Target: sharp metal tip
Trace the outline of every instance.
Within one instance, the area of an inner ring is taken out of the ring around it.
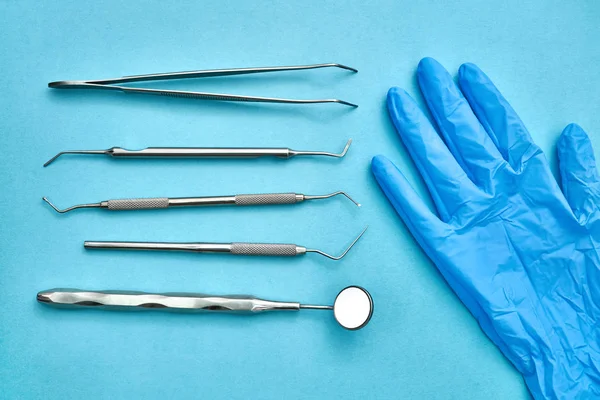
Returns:
[[[68,211],[59,209],[52,203],[46,198],[48,197],[42,197],[43,202],[44,201],[52,207],[56,212],[61,213],[67,212]]]
[[[342,152],[342,153],[339,154],[339,157],[344,157],[346,154],[352,142],[352,139],[349,139],[344,148]]]
[[[336,62],[335,66],[336,66],[343,69],[351,71],[357,74],[358,70],[352,67],[341,64],[337,64]]]
[[[361,204],[355,201],[350,195],[343,191],[338,191],[330,194],[324,195],[304,195],[304,200],[323,199],[330,198],[335,196],[340,195],[344,196],[352,202],[358,207],[361,207]]]
[[[335,63],[325,63],[323,64],[304,65],[298,66],[287,67],[283,67],[281,68],[290,69],[311,69],[318,68],[335,67],[351,71],[356,73],[359,71],[358,70],[352,67],[343,64]]]
[[[82,208],[89,208],[100,207],[100,203],[89,204],[85,204],[77,205],[64,209],[60,209],[56,207],[53,203],[51,203],[47,197],[43,197],[42,200],[44,201],[52,207],[56,212],[61,213],[65,213],[75,209]]]
[[[330,157],[341,158],[345,156],[352,142],[352,139],[349,139],[341,153],[335,153],[320,151],[302,151],[289,149],[289,156],[291,157],[299,155],[326,156]]]
[[[45,163],[44,164],[43,166],[46,167],[53,162],[58,158],[64,154],[107,154],[107,150],[73,150],[71,151],[64,151],[60,152],[53,157]]]
[[[350,102],[338,99],[331,99],[329,100],[324,100],[327,102],[333,102],[356,108],[358,107],[358,105]]]
[[[333,260],[338,260],[342,259],[365,233],[368,227],[367,225],[363,230],[354,240],[345,250],[342,254],[338,256],[334,256],[326,253],[320,250],[314,249],[307,249],[307,252],[312,252],[317,253],[326,257]]]
[[[64,153],[62,152],[60,152],[50,159],[45,163],[44,162],[43,167],[46,167],[54,161]]]

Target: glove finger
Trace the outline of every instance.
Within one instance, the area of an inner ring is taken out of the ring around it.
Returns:
[[[539,148],[534,144],[526,128],[514,110],[483,71],[473,64],[465,63],[459,69],[459,82],[461,89],[481,124],[491,138],[504,159],[510,164],[514,171],[520,172],[525,161],[540,152]]]
[[[426,102],[448,147],[458,162],[472,181],[486,189],[490,187],[495,171],[505,162],[494,143],[476,117],[467,101],[443,66],[431,58],[423,58],[419,64],[417,71],[418,82]]]
[[[437,241],[444,241],[451,234],[450,227],[435,216],[418,195],[404,176],[391,161],[384,156],[380,155],[374,157],[371,165],[374,176],[388,199],[419,244],[436,265],[444,278],[477,320],[484,331],[492,341],[504,351],[507,347],[496,331],[489,317],[471,293],[463,285],[463,280],[455,275],[449,270],[445,268],[440,268],[439,260],[436,260],[435,253],[439,251],[440,245]]]
[[[443,221],[448,221],[451,216],[464,201],[473,197],[478,193],[478,189],[469,179],[450,152],[429,121],[414,101],[404,90],[397,88],[391,88],[388,93],[387,104],[390,116],[398,132],[427,185],[440,216]]]
[[[599,178],[592,146],[590,139],[583,129],[578,124],[570,124],[563,131],[557,145],[557,149],[559,161],[559,168],[562,184],[562,190],[577,219],[582,223],[586,223],[595,210],[600,199],[599,190]]]
[[[394,164],[384,156],[378,155],[373,158],[371,165],[372,171],[379,185],[394,208],[408,227],[412,234],[426,251],[431,248],[430,242],[437,238],[444,238],[448,236],[449,226],[440,220],[427,206],[414,190],[406,178]]]

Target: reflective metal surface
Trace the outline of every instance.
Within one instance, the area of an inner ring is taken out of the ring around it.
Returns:
[[[312,252],[323,256],[333,260],[338,260],[342,259],[363,235],[367,231],[367,226],[344,251],[338,256],[331,255],[320,250],[315,249],[311,249],[293,244],[265,243],[204,243],[200,242],[190,243],[158,242],[137,242],[115,241],[84,241],[84,247],[91,249],[110,249],[133,250],[184,251],[202,253],[225,253],[237,255],[260,256],[297,256]]]
[[[153,147],[137,150],[129,150],[118,147],[114,147],[104,150],[75,150],[61,151],[46,162],[43,166],[46,167],[52,163],[58,158],[63,155],[74,154],[98,154],[121,158],[248,158],[271,157],[286,159],[296,156],[323,156],[337,158],[341,158],[345,156],[353,140],[349,139],[344,148],[340,153],[336,153],[321,151],[315,151],[293,150],[289,148],[225,148],[217,147],[213,148],[195,147]]]
[[[299,303],[269,301],[256,298],[252,296],[238,295],[215,296],[203,294],[179,293],[154,294],[130,291],[86,291],[74,289],[52,289],[38,293],[37,301],[51,305],[67,307],[95,307],[105,309],[143,310],[156,309],[170,311],[190,311],[194,312],[213,311],[244,313],[253,313],[278,310],[299,310]]]
[[[345,197],[351,201],[360,208],[360,204],[353,199],[346,193],[342,191],[338,191],[333,193],[324,195],[308,195],[293,193],[240,194],[231,196],[181,197],[183,198],[138,198],[109,200],[96,203],[82,204],[73,206],[63,209],[56,207],[47,197],[41,198],[54,209],[57,213],[65,213],[75,209],[84,208],[102,208],[110,210],[125,210],[158,209],[173,207],[198,206],[215,206],[226,205],[249,206],[265,205],[288,204],[295,204],[307,200],[314,200],[325,199],[340,195]]]
[[[58,307],[69,308],[89,307],[112,310],[154,310],[184,312],[224,312],[254,314],[267,311],[297,311],[301,309],[326,310],[333,310],[336,321],[343,327],[350,330],[356,330],[365,326],[370,320],[373,310],[373,304],[370,294],[364,289],[357,286],[351,286],[342,290],[337,296],[333,306],[301,304],[296,302],[283,302],[259,299],[253,296],[241,295],[213,295],[189,293],[171,293],[157,294],[129,291],[89,291],[74,289],[53,289],[40,292],[36,295],[38,302]]]
[[[117,84],[148,81],[199,78],[276,72],[293,71],[335,67],[357,73],[357,69],[336,63],[321,64],[297,66],[269,67],[222,69],[214,70],[207,70],[139,75],[110,79],[95,80],[59,81],[48,83],[49,88],[64,89],[89,89],[112,90],[128,93],[137,93],[208,100],[272,103],[304,104],[325,103],[337,103],[353,107],[358,105],[342,100],[336,99],[311,99],[307,100],[264,97],[229,94],[143,88],[138,88],[130,86],[121,86]]]
[[[341,291],[336,298],[333,307],[334,315],[339,324],[345,328],[351,330],[356,330],[365,326],[371,319],[373,311],[373,302],[369,293],[363,288],[356,286],[349,286]]]

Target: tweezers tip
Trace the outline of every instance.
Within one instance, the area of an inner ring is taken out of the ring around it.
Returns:
[[[358,106],[357,104],[342,100],[337,99],[336,102],[341,104],[355,108],[358,108]]]
[[[336,63],[331,65],[335,65],[337,67],[357,73],[358,71],[358,70],[354,68],[343,64]]]

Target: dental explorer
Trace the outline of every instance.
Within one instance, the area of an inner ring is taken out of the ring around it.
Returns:
[[[124,83],[165,80],[241,75],[274,72],[307,70],[334,67],[357,73],[356,69],[337,63],[322,64],[295,66],[271,67],[244,68],[188,71],[186,72],[163,73],[129,76],[112,79],[93,80],[63,81],[52,82],[47,85],[51,88],[62,89],[90,89],[113,90],[128,93],[139,93],[206,100],[212,100],[238,102],[251,102],[301,104],[328,103],[337,103],[352,107],[357,107],[357,105],[343,100],[335,99],[311,99],[307,100],[275,98],[228,94],[144,88],[117,85]]]
[[[219,196],[168,198],[164,197],[160,198],[136,198],[108,200],[95,203],[75,205],[64,209],[59,209],[45,197],[41,198],[58,213],[65,213],[75,209],[84,208],[100,208],[110,210],[130,210],[153,209],[161,209],[175,207],[198,206],[214,206],[229,205],[242,206],[267,205],[296,204],[308,200],[325,199],[340,195],[344,196],[360,208],[361,205],[353,199],[345,192],[338,191],[329,194],[321,195],[307,195],[295,193],[276,193],[254,194],[239,194],[231,196]]]
[[[311,249],[293,244],[261,243],[185,243],[163,242],[133,242],[111,241],[84,241],[84,247],[88,249],[105,249],[138,250],[173,251],[181,251],[201,253],[223,253],[235,255],[262,256],[295,256],[304,255],[308,253],[316,253],[333,260],[341,260],[363,235],[367,229],[366,227],[344,251],[340,256],[334,256],[317,249]]]
[[[311,151],[293,150],[289,148],[219,148],[161,147],[151,147],[139,150],[129,150],[118,147],[114,147],[104,150],[72,150],[59,152],[42,166],[46,167],[64,154],[102,154],[117,158],[175,158],[179,157],[190,158],[248,158],[273,157],[287,159],[297,156],[324,156],[337,158],[341,158],[345,156],[353,139],[349,139],[341,153],[335,153],[320,151]]]
[[[373,301],[371,296],[364,288],[356,286],[348,286],[337,295],[333,306],[325,305],[311,305],[294,302],[282,302],[259,299],[252,296],[240,295],[217,296],[213,295],[185,293],[176,293],[154,294],[141,292],[119,291],[86,291],[74,289],[52,289],[37,293],[37,302],[63,308],[76,308],[87,307],[111,310],[150,310],[184,312],[222,312],[252,315],[268,311],[298,311],[302,309],[327,310],[332,310],[335,318],[339,325],[348,330],[357,330],[365,326],[371,318],[373,311]]]

